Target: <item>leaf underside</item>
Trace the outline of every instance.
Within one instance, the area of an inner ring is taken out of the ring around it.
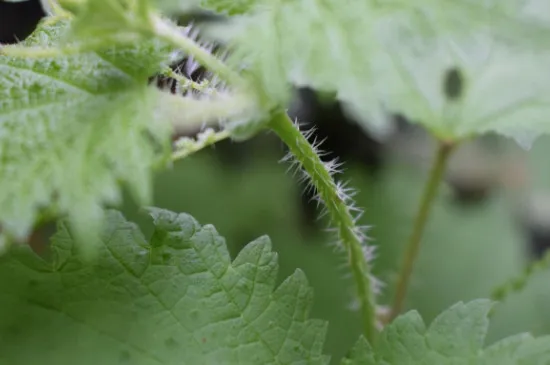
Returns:
[[[489,132],[498,132],[515,138],[523,145],[528,145],[539,133],[550,133],[550,124],[546,118],[550,102],[549,43],[541,44],[550,35],[550,18],[544,0],[459,1],[425,0],[415,2],[399,0],[386,4],[365,1],[317,0],[282,1],[260,1],[252,13],[234,19],[234,62],[248,67],[258,88],[276,103],[287,103],[290,93],[290,85],[310,86],[322,91],[334,91],[350,113],[374,135],[385,136],[394,127],[387,113],[400,113],[412,121],[420,123],[442,139],[460,139]],[[454,69],[463,81],[460,91],[452,97],[445,95],[445,77]],[[213,8],[230,9],[223,1],[204,2]]]

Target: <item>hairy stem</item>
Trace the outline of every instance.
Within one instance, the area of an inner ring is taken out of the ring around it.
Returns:
[[[203,92],[207,91],[208,86],[210,80],[206,80],[201,82],[195,82],[181,74],[174,71],[168,67],[160,73],[165,76],[173,79],[177,81],[179,85],[182,90],[180,91],[186,91],[190,89],[197,90],[195,91]],[[211,91],[216,91],[213,87]]]
[[[437,194],[438,188],[443,177],[448,159],[453,149],[453,145],[445,142],[440,142],[436,152],[435,158],[426,184],[421,199],[414,223],[413,230],[408,242],[404,256],[398,279],[395,296],[389,317],[390,321],[396,317],[402,311],[415,261],[418,255],[424,230],[428,220],[430,211]]]
[[[362,326],[365,337],[372,343],[376,334],[376,320],[374,292],[369,276],[369,265],[363,253],[364,238],[356,224],[348,206],[331,175],[314,148],[284,112],[280,112],[273,117],[269,126],[281,139],[288,147],[293,156],[301,165],[307,173],[312,183],[317,190],[320,198],[324,203],[332,221],[337,229],[338,235],[348,255],[348,259],[356,286],[362,317]]]
[[[244,80],[219,59],[203,48],[192,40],[182,34],[177,27],[168,23],[159,17],[153,17],[152,21],[154,33],[158,38],[162,39],[184,51],[187,55],[191,56],[195,59],[203,66],[207,68],[234,87],[244,86]]]
[[[211,129],[208,129],[198,135],[196,139],[185,137],[175,142],[176,146],[176,151],[173,152],[172,156],[172,160],[177,160],[182,159],[188,156],[205,148],[230,137],[231,135],[230,131],[224,130],[217,132]]]
[[[524,269],[522,273],[506,282],[494,289],[491,295],[491,299],[495,301],[501,301],[505,300],[508,296],[515,292],[522,290],[526,285],[530,278],[535,274],[550,267],[550,250],[541,258],[531,263]]]
[[[159,100],[159,115],[169,121],[177,132],[187,133],[190,130],[206,126],[214,126],[219,125],[221,121],[234,120],[241,118],[249,118],[257,113],[257,106],[251,98],[244,94],[230,94],[220,93],[209,98],[199,98],[192,96],[184,97],[160,91],[158,92],[162,94]]]

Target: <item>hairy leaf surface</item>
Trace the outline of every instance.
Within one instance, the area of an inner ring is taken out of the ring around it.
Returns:
[[[362,337],[343,361],[341,365],[417,365],[443,365],[447,364],[460,365],[503,365],[546,364],[550,362],[550,336],[535,338],[528,334],[523,334],[510,337],[484,348],[484,341],[489,325],[488,314],[492,306],[491,302],[487,300],[476,300],[465,304],[461,302],[456,304],[439,315],[427,329],[419,314],[414,310],[399,317],[385,328],[380,337],[379,342],[374,350]]]
[[[297,271],[276,288],[277,258],[267,237],[262,237],[247,245],[232,262],[224,240],[211,225],[200,226],[191,216],[157,209],[150,209],[156,229],[148,242],[135,225],[126,221],[119,212],[109,211],[98,258],[95,264],[83,262],[75,254],[75,243],[67,226],[61,223],[53,242],[53,262],[42,261],[27,250],[15,249],[0,260],[0,337],[2,341],[1,357],[10,365],[29,364],[38,359],[45,365],[72,364],[213,364],[326,364],[327,358],[321,353],[327,323],[307,318],[313,294],[302,272]]]
[[[219,13],[229,15],[238,15],[246,13],[252,10],[257,5],[263,2],[263,0],[202,0],[201,5],[206,8],[211,9]]]
[[[86,0],[78,2],[78,6],[75,12],[77,16],[72,27],[72,35],[89,36],[111,36],[119,32],[124,32],[129,25],[141,23],[145,25],[147,13],[138,13],[136,8],[138,3],[147,3],[142,0],[135,1],[117,0]]]
[[[101,52],[80,54],[46,59],[0,57],[0,207],[0,225],[11,234],[23,237],[32,225],[40,207],[56,207],[60,213],[69,212],[80,233],[96,225],[101,217],[100,203],[117,202],[119,198],[119,182],[127,183],[140,201],[146,202],[150,195],[150,168],[168,141],[168,129],[161,123],[156,123],[154,116],[157,92],[147,85],[148,76],[158,69],[167,55],[165,49],[156,43],[143,42],[134,46],[109,48]],[[52,47],[65,37],[66,24],[59,23],[54,26],[41,26],[22,46]]]
[[[542,6],[540,0],[474,1],[469,0],[451,1],[424,0],[417,2],[398,0],[381,4],[367,1],[307,0],[290,1],[272,0],[257,8],[256,12],[241,19],[234,41],[237,52],[232,56],[235,63],[245,63],[258,87],[275,104],[288,102],[291,84],[312,86],[322,91],[336,91],[339,99],[345,102],[348,111],[359,116],[365,126],[373,132],[383,134],[392,128],[387,117],[388,112],[398,112],[424,125],[443,138],[457,139],[494,130],[524,140],[535,133],[550,132],[544,117],[547,113],[549,74],[546,70],[549,55],[544,47],[533,48],[530,38],[547,38],[550,22],[534,15]],[[445,98],[445,74],[459,68],[457,75],[464,79],[463,91],[451,98]]]

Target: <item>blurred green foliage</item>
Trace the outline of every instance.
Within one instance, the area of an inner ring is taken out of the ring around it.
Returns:
[[[237,168],[224,163],[209,151],[203,151],[175,164],[173,169],[158,175],[155,184],[155,206],[192,214],[202,224],[212,223],[226,239],[233,255],[245,244],[264,233],[271,237],[281,265],[280,279],[289,275],[297,266],[303,269],[315,291],[315,302],[311,317],[330,321],[326,350],[335,360],[341,358],[355,342],[360,332],[358,314],[350,309],[352,298],[352,285],[343,266],[344,259],[335,254],[331,246],[332,235],[325,232],[310,235],[301,225],[297,185],[291,174],[285,172],[289,166],[277,162],[282,156],[282,147],[250,151],[246,162]],[[408,308],[416,308],[428,323],[440,312],[458,301],[489,297],[493,288],[521,271],[527,261],[527,246],[515,213],[516,206],[511,194],[504,190],[497,191],[479,207],[460,207],[453,204],[449,187],[443,186],[426,232],[409,293]],[[358,190],[357,203],[366,210],[361,223],[371,225],[370,236],[378,247],[375,273],[388,284],[380,302],[389,303],[394,276],[401,257],[401,249],[411,228],[412,219],[425,176],[421,169],[393,161],[389,164],[381,175],[374,179],[367,176],[360,166],[346,165],[346,173],[338,178],[347,180]],[[525,290],[496,307],[487,342],[491,343],[505,336],[524,331],[540,334],[550,332],[550,313],[545,310],[550,304],[550,274],[538,274]],[[549,186],[550,174],[547,157],[550,150],[550,139],[541,139],[535,145],[528,159],[529,174],[535,187]],[[124,210],[126,218],[139,222],[146,233],[151,229],[147,220],[132,203],[128,202]]]

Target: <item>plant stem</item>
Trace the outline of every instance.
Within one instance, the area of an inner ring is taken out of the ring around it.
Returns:
[[[197,98],[192,96],[184,97],[165,92],[159,91],[163,95],[159,99],[159,113],[172,124],[176,131],[186,133],[199,127],[218,125],[224,120],[237,120],[238,118],[251,119],[256,115],[259,114],[257,106],[252,98],[244,94],[219,94],[210,98]]]
[[[159,17],[154,16],[152,19],[154,33],[157,37],[166,41],[180,49],[197,60],[202,65],[233,86],[237,87],[244,85],[244,79],[242,78],[216,57],[198,45],[197,43],[181,34],[176,26],[173,26]]]
[[[201,82],[195,82],[181,74],[178,73],[169,68],[165,68],[161,74],[165,76],[173,79],[178,82],[181,89],[186,90],[192,89],[200,92],[204,92],[208,87],[210,80],[206,80]]]
[[[448,159],[453,149],[454,145],[450,143],[440,142],[437,149],[435,157],[419,206],[414,223],[413,230],[407,245],[397,283],[396,293],[389,317],[390,321],[394,319],[403,309],[405,299],[414,264],[419,252],[421,241],[425,227],[427,223],[430,211],[437,194],[438,188],[443,177]]]
[[[172,160],[177,160],[182,159],[188,156],[205,148],[223,140],[231,137],[231,133],[227,130],[223,130],[219,132],[210,129],[199,134],[196,139],[185,137],[175,142],[177,149],[173,152],[172,156]]]
[[[356,224],[345,198],[325,165],[322,161],[314,148],[284,112],[278,112],[272,119],[269,126],[281,139],[288,147],[294,157],[306,171],[311,181],[325,205],[332,221],[336,227],[339,238],[346,251],[355,283],[361,310],[363,334],[372,344],[376,334],[376,318],[374,293],[369,275],[369,265],[363,253],[364,238]]]
[[[495,301],[501,301],[505,300],[508,296],[515,292],[522,290],[526,285],[529,280],[537,273],[550,267],[550,250],[545,255],[538,260],[531,263],[524,269],[522,273],[515,277],[507,281],[501,285],[494,289],[491,295],[491,299]]]

